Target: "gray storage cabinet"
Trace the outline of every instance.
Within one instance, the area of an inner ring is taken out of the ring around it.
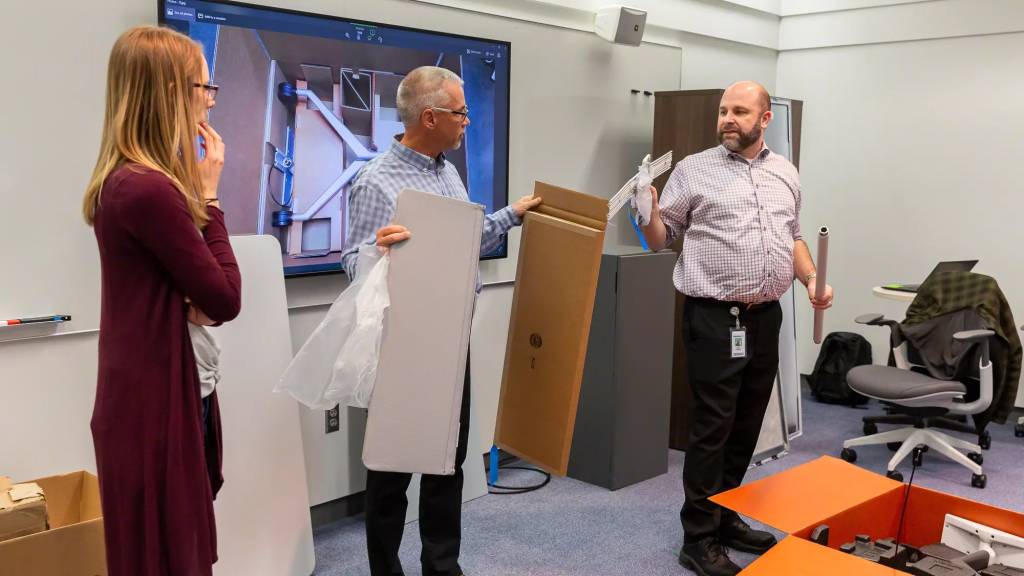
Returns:
[[[596,485],[615,490],[666,473],[668,452],[672,376],[675,291],[672,282],[672,272],[677,256],[672,250],[649,254],[637,246],[608,250],[603,254],[569,466],[569,476]]]

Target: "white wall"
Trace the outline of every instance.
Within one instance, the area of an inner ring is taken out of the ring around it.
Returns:
[[[779,47],[782,51],[833,46],[896,42],[951,37],[961,37],[1008,33],[1022,30],[1024,19],[1024,3],[1014,0],[933,0],[928,1],[869,7],[860,9],[789,16],[782,19],[779,30],[780,38]]]
[[[734,82],[741,80],[754,80],[761,83],[774,95],[777,72],[777,52],[771,49],[733,42],[714,37],[683,33],[681,37],[682,55],[681,90],[723,88]],[[786,93],[779,96],[789,97]]]
[[[647,12],[645,42],[681,47],[683,33],[701,35],[773,49],[777,49],[779,36],[778,0],[632,0],[624,4]],[[449,6],[511,18],[589,32],[593,30],[594,11],[617,3],[604,0],[414,0],[419,2]]]
[[[795,15],[813,13],[832,12],[902,4],[920,3],[927,0],[780,0],[780,9],[779,14],[785,17]]]
[[[886,330],[855,327],[854,316],[875,310],[901,319],[906,306],[872,297],[871,287],[885,282],[922,280],[938,260],[981,258],[977,271],[996,277],[1014,309],[1024,311],[1024,271],[1019,262],[1024,239],[1020,222],[1024,201],[1020,193],[1019,154],[1023,124],[1020,95],[1024,90],[1024,33],[781,52],[779,57],[778,92],[805,101],[801,166],[804,195],[803,229],[826,225],[832,229],[830,281],[837,291],[836,304],[826,317],[826,331],[853,329],[870,337],[877,361],[884,361]],[[817,352],[807,336],[799,356],[804,371],[809,371]],[[810,327],[810,314],[805,307],[800,326]]]

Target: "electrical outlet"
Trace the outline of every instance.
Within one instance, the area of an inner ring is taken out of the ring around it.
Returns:
[[[325,433],[339,432],[340,426],[340,405],[336,405],[335,407],[325,412],[326,422],[326,428]]]

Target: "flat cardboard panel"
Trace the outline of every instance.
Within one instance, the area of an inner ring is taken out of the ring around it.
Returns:
[[[97,476],[87,473],[82,473],[82,497],[80,501],[80,517],[83,521],[101,518],[102,514],[100,494]]]
[[[892,491],[899,490],[903,484],[832,457],[824,456],[816,460],[712,497],[711,501],[788,533],[794,533],[850,508]]]
[[[525,215],[495,437],[498,446],[553,473],[564,476],[567,472],[594,303],[607,214],[607,201],[538,182],[534,192],[544,200],[539,210]]]
[[[846,554],[793,536],[789,536],[756,560],[741,572],[741,576],[904,576],[905,573]]]
[[[19,576],[107,576],[102,520],[97,519],[83,523],[6,542],[0,545],[0,567],[7,569],[13,567],[12,574]]]
[[[483,213],[482,206],[427,193],[405,190],[399,196],[394,221],[409,228],[413,237],[392,249],[388,280],[390,307],[385,318],[385,328],[374,391],[370,402],[363,452],[363,463],[371,470],[453,475],[471,321],[474,303]]]

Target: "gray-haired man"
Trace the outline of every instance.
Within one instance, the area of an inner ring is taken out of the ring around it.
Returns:
[[[369,162],[361,171],[349,192],[349,228],[346,251],[341,258],[350,277],[355,278],[356,253],[360,244],[374,244],[386,247],[409,238],[411,232],[402,226],[390,225],[399,191],[410,188],[467,201],[469,196],[456,168],[445,160],[444,152],[460,148],[469,121],[469,112],[459,76],[447,69],[428,66],[415,69],[405,77],[398,88],[397,105],[405,129],[388,150]],[[456,462],[456,473],[452,476],[423,475],[420,488],[420,532],[422,544],[421,562],[424,576],[458,576],[463,573],[458,563],[461,537],[462,464],[466,457],[469,424],[470,372],[467,362]],[[366,535],[371,574],[378,576],[403,574],[398,554],[402,536],[408,502],[405,494],[411,478],[410,474],[368,471],[366,494]],[[481,241],[481,255],[490,252],[500,244],[509,230],[520,224],[523,214],[541,202],[528,195],[508,207],[485,217]]]

